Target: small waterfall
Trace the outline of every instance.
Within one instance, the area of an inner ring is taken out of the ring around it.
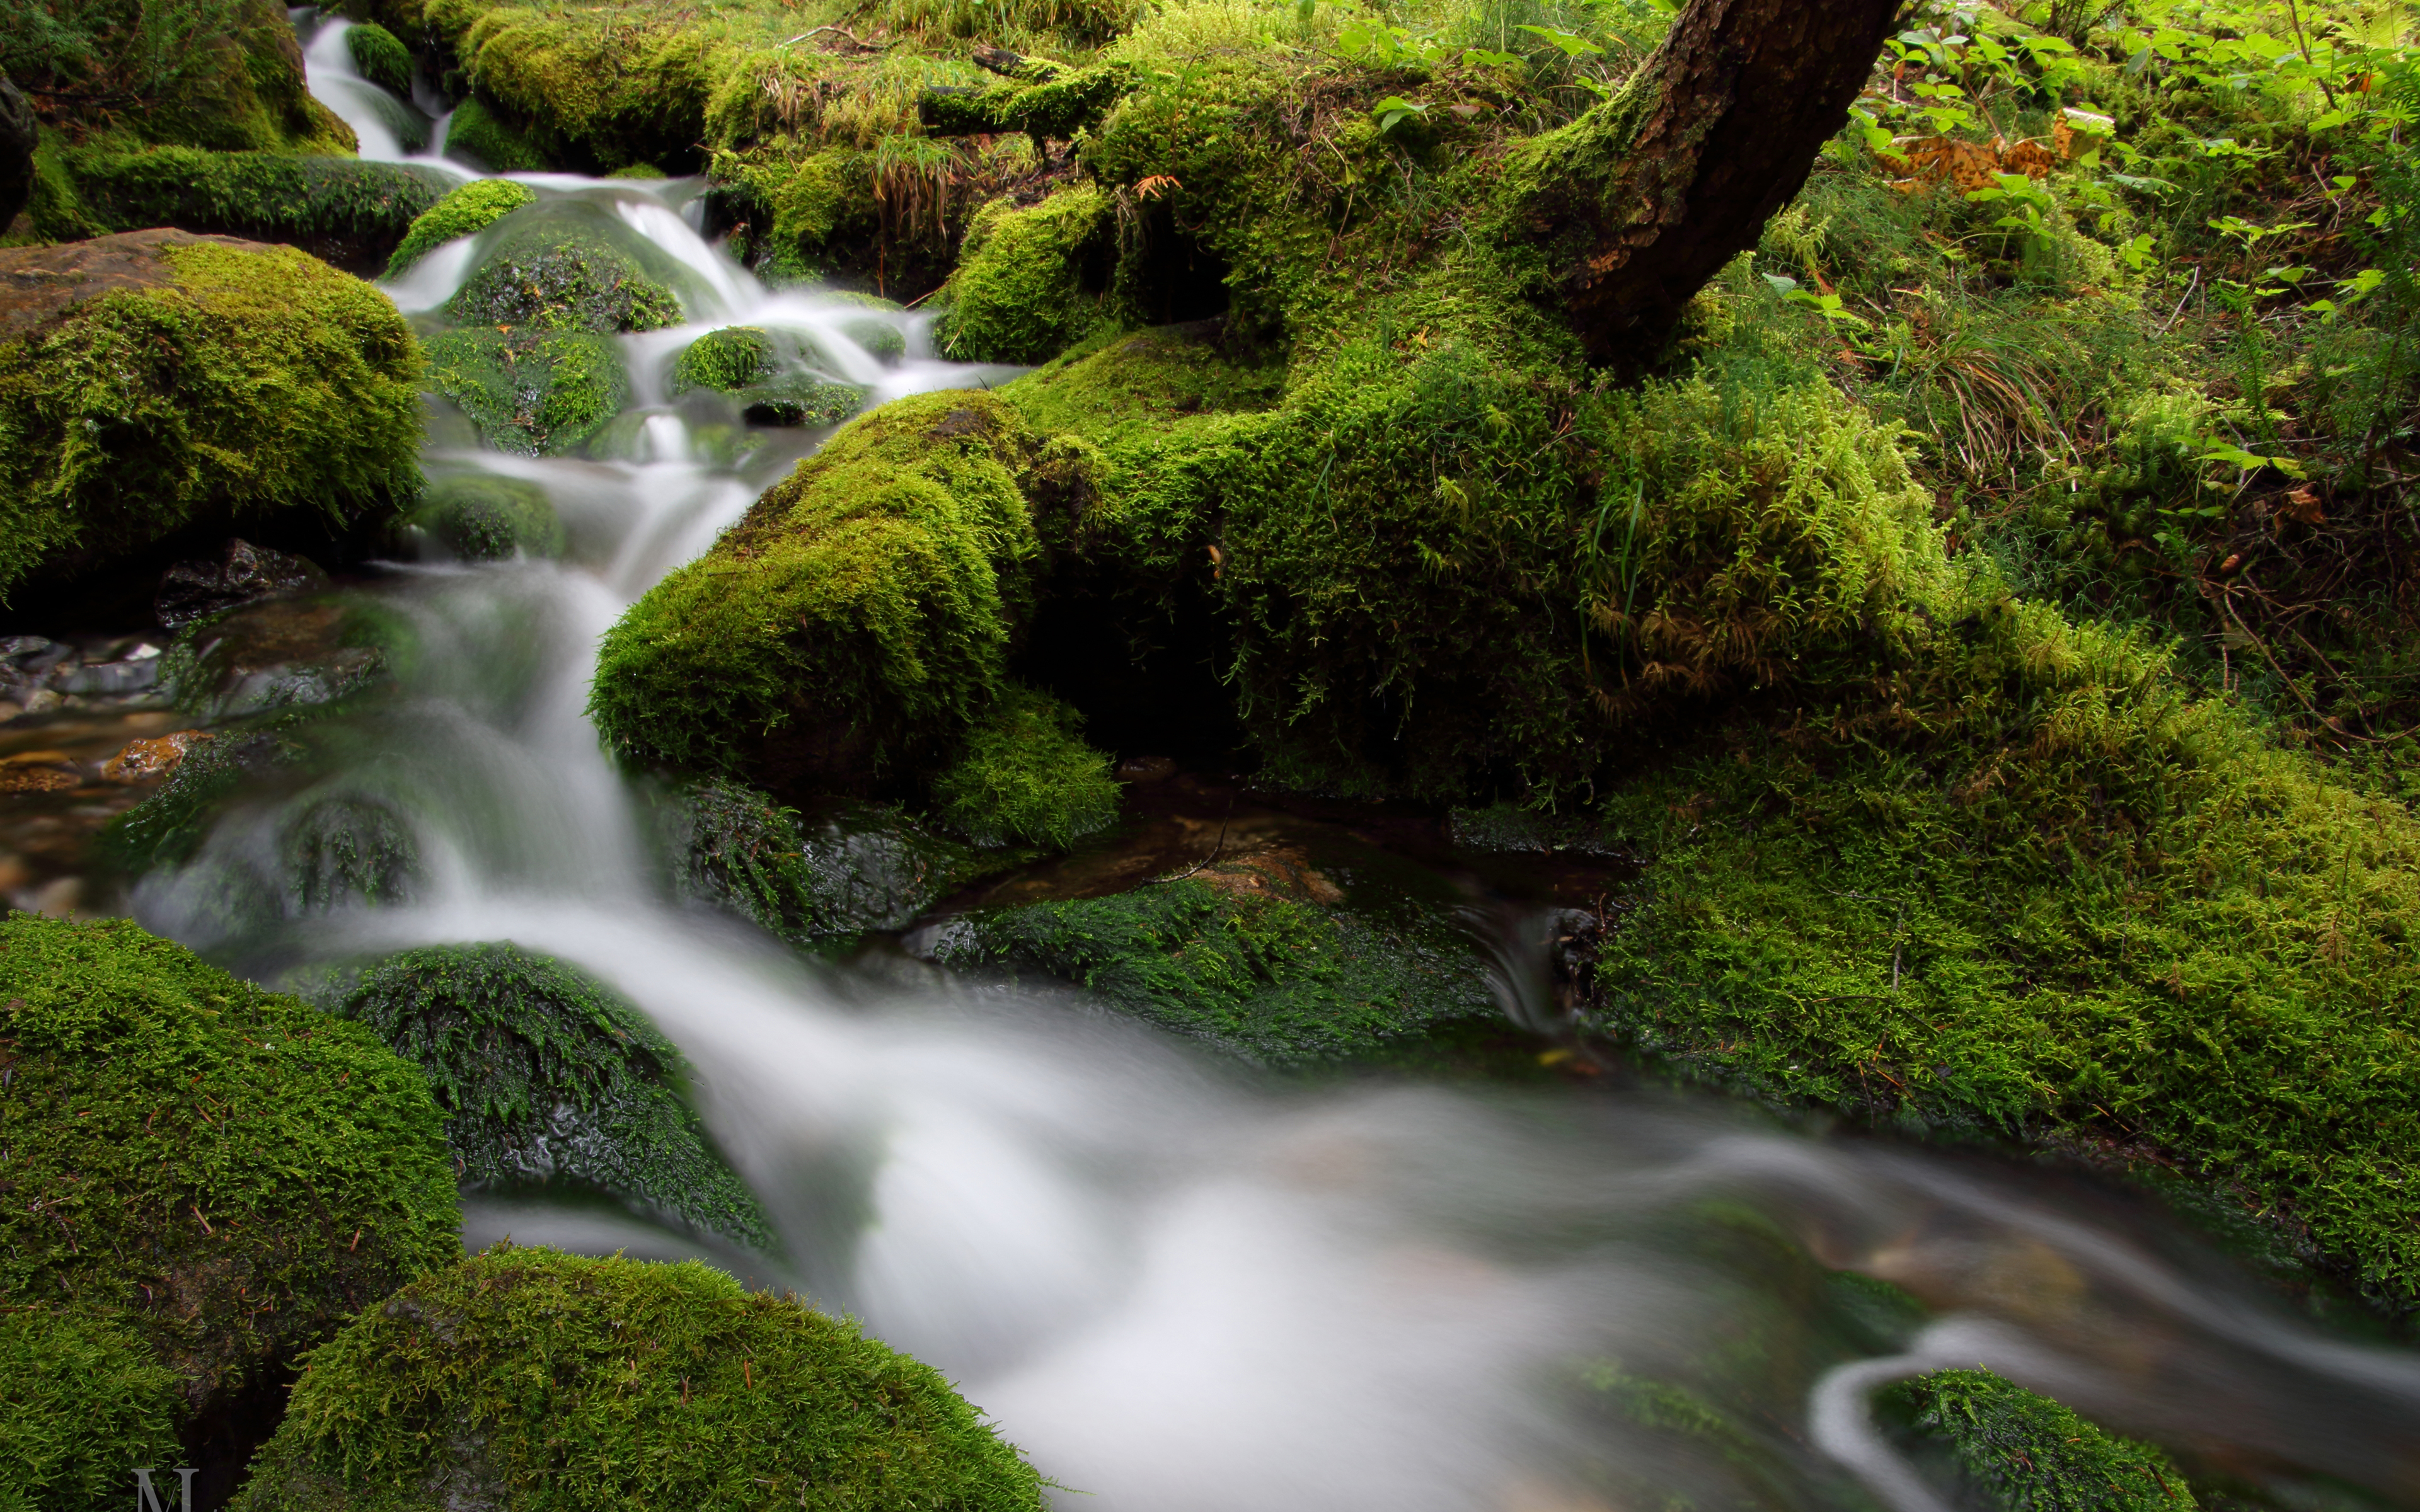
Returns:
[[[545,196],[589,196],[691,275],[684,328],[622,338],[637,394],[628,442],[611,456],[527,458],[458,447],[427,455],[430,471],[484,471],[541,486],[568,526],[567,561],[399,566],[362,594],[411,630],[399,687],[303,791],[226,814],[192,865],[144,879],[135,899],[145,923],[249,967],[306,980],[317,965],[413,944],[508,938],[579,964],[640,1004],[695,1062],[705,1116],[781,1227],[783,1256],[731,1256],[637,1220],[534,1201],[473,1201],[466,1237],[716,1257],[761,1282],[795,1284],[950,1373],[1080,1506],[1102,1512],[1456,1512],[1734,1502],[1752,1449],[1759,1504],[1833,1505],[1870,1493],[1913,1510],[1923,1489],[1865,1419],[1867,1389],[1928,1363],[1988,1361],[2115,1426],[2191,1449],[2381,1487],[2420,1489],[2420,1358],[2326,1339],[2169,1230],[2043,1177],[1933,1150],[1785,1132],[1749,1110],[1643,1090],[1569,1096],[1400,1084],[1286,1091],[1250,1086],[1150,1031],[1070,1010],[1072,1000],[965,984],[903,963],[891,972],[808,965],[768,939],[669,902],[643,795],[612,767],[582,711],[598,638],[623,608],[737,519],[797,450],[717,461],[663,378],[689,338],[734,321],[786,334],[882,399],[1013,376],[932,357],[925,317],[813,289],[769,290],[706,242],[684,211],[698,186],[524,176]],[[296,807],[338,795],[404,815],[424,864],[408,903],[324,913],[290,903],[273,838]],[[1937,1308],[1929,1331],[1863,1358],[1825,1331],[1820,1266],[1896,1280]],[[1707,1377],[1744,1353],[1759,1363],[1729,1406],[1756,1430],[1750,1446],[1666,1434],[1625,1381]],[[406,310],[440,305],[473,269],[475,240],[439,250],[389,289]],[[1551,1027],[1554,1007],[1528,987],[1553,940],[1531,919],[1499,962],[1506,1002]],[[350,63],[333,21],[312,39],[314,85],[336,100]],[[871,350],[867,321],[898,333],[907,356]]]
[[[433,120],[421,94],[425,86],[415,76],[413,101],[406,102],[360,74],[346,39],[356,23],[338,16],[324,16],[316,5],[291,8],[288,15],[304,45],[305,81],[311,95],[352,129],[358,140],[357,156],[365,161],[405,162],[437,169],[460,179],[473,177],[468,169],[442,157],[444,116]],[[427,104],[442,104],[430,90],[424,99]]]

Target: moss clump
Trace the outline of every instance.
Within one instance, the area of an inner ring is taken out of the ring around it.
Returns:
[[[842,800],[825,801],[806,815],[737,783],[710,779],[687,790],[674,813],[673,846],[681,858],[679,885],[685,896],[730,909],[787,940],[805,945],[849,943],[865,931],[904,929],[933,903],[1003,862],[932,833],[892,807]]]
[[[1938,1371],[1892,1385],[1879,1398],[1885,1420],[1944,1447],[1956,1471],[1987,1504],[2017,1512],[2185,1512],[2198,1505],[2185,1478],[2161,1450],[2109,1433],[2062,1405],[1978,1368]]]
[[[906,337],[898,327],[891,322],[870,318],[857,318],[843,323],[840,329],[843,334],[879,362],[892,363],[903,359],[907,352]]]
[[[1090,185],[1058,192],[1032,208],[1018,208],[1009,199],[995,200],[977,214],[968,231],[957,269],[943,295],[943,311],[934,332],[941,351],[957,360],[1038,363],[1078,343],[1105,319],[1102,301],[1115,248],[1111,202]]]
[[[124,920],[81,926],[15,914],[0,924],[0,1048],[10,1084],[0,1108],[0,1292],[11,1300],[72,1307],[123,1325],[177,1375],[187,1408],[200,1408],[249,1381],[261,1381],[329,1335],[343,1318],[458,1253],[456,1193],[438,1113],[420,1072],[361,1028],[233,978]]]
[[[1265,881],[1245,872],[1220,877],[1220,887],[1192,877],[1110,897],[1046,903],[964,917],[937,942],[939,959],[956,966],[994,965],[1057,978],[1093,991],[1120,1010],[1267,1062],[1289,1063],[1351,1056],[1448,1019],[1495,1011],[1470,952],[1412,932],[1389,929],[1270,889]]]
[[[132,1465],[169,1466],[178,1449],[174,1428],[180,1416],[176,1378],[121,1329],[102,1319],[36,1305],[0,1304],[0,1463],[11,1479],[0,1496],[9,1507],[58,1512],[96,1512],[123,1505]]]
[[[587,332],[529,327],[507,332],[477,328],[442,332],[427,341],[429,389],[455,402],[492,443],[504,450],[534,455],[557,454],[582,445],[613,420],[628,398],[628,378],[613,341]]]
[[[810,374],[797,374],[752,385],[735,395],[741,402],[743,418],[750,424],[771,426],[806,426],[836,424],[855,414],[861,407],[869,391],[860,386],[823,379]]]
[[[708,554],[659,582],[606,636],[589,705],[602,733],[628,760],[696,772],[760,771],[780,789],[845,789],[929,768],[1000,696],[1009,635],[1026,607],[1025,572],[1039,548],[1020,482],[1036,457],[1035,442],[999,399],[961,390],[906,398],[858,419],[763,497]]]
[[[680,323],[679,301],[669,288],[644,270],[636,259],[582,221],[565,216],[517,224],[445,305],[446,315],[462,325],[586,332],[597,335],[650,330]]]
[[[519,208],[535,201],[535,192],[525,185],[504,179],[478,179],[453,189],[412,221],[387,263],[386,277],[395,279],[428,252],[444,243],[478,232]]]
[[[757,1245],[771,1243],[771,1231],[754,1197],[717,1153],[706,1131],[681,1093],[688,1067],[676,1049],[637,1010],[587,977],[551,959],[500,943],[410,949],[371,965],[334,1008],[339,1016],[367,1024],[392,1047],[422,1067],[447,1119],[447,1134],[464,1184],[489,1187],[567,1181],[662,1209],[704,1228]]]
[[[0,591],[49,563],[93,560],[132,549],[189,525],[307,506],[344,521],[388,509],[418,490],[419,353],[408,326],[378,291],[292,249],[242,247],[155,234],[145,241],[169,274],[156,286],[105,293],[0,347]]]
[[[162,225],[304,244],[316,250],[377,253],[403,239],[412,223],[446,196],[450,181],[443,174],[412,165],[274,152],[216,152],[172,147],[135,152],[71,148],[67,157],[84,208],[104,230],[135,230]]]
[[[772,343],[762,329],[751,327],[727,327],[705,333],[683,349],[674,367],[671,388],[675,394],[698,387],[734,394],[768,375],[774,361]]]
[[[985,847],[1022,841],[1061,848],[1116,821],[1121,790],[1110,775],[1110,758],[1081,741],[1081,717],[1055,698],[1011,684],[994,707],[969,732],[964,755],[934,780],[934,795],[939,815],[951,826]]]
[[[397,95],[410,98],[413,65],[410,53],[392,32],[373,22],[350,25],[344,38],[349,54],[359,74]]]
[[[1040,1512],[1041,1480],[937,1372],[793,1300],[747,1291],[727,1275],[698,1263],[653,1264],[500,1246],[419,1282],[371,1310],[318,1354],[235,1506],[245,1512],[406,1508],[449,1498],[548,1512],[606,1504],[666,1507],[764,1505],[770,1487],[819,1512],[931,1506],[972,1512]]]
[[[475,97],[463,100],[447,119],[444,154],[488,173],[503,174],[544,171],[551,167],[540,148]]]
[[[484,474],[447,477],[435,482],[406,521],[458,559],[474,562],[499,560],[520,555],[552,558],[561,556],[567,543],[563,524],[543,489],[526,481]]]

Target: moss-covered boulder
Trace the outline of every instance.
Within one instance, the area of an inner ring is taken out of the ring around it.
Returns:
[[[502,174],[543,171],[551,166],[542,151],[528,136],[475,97],[462,100],[449,117],[443,153],[481,171]]]
[[[169,231],[142,231],[55,247],[0,249],[0,593],[33,573],[72,574],[181,530],[301,508],[347,521],[385,513],[418,490],[419,351],[408,325],[377,290],[297,251]]]
[[[942,310],[933,333],[939,349],[957,360],[1032,363],[1045,362],[1080,341],[1107,318],[1104,305],[1115,252],[1114,206],[1097,188],[1088,185],[1061,191],[1028,208],[1002,198],[985,206],[970,224],[957,267],[941,297]]]
[[[182,1416],[176,1376],[120,1326],[102,1317],[40,1304],[0,1303],[0,1473],[9,1477],[0,1505],[46,1512],[95,1512],[123,1505],[131,1486],[131,1465],[167,1467],[178,1463],[176,1427]]]
[[[804,812],[782,805],[761,792],[727,780],[710,779],[690,786],[672,809],[669,839],[679,859],[678,885],[685,897],[731,911],[798,945],[851,945],[863,931],[899,931],[954,889],[1005,864],[923,827],[895,808],[844,799],[819,802]]]
[[[1035,481],[1041,444],[997,398],[959,390],[903,399],[858,419],[763,497],[708,554],[660,581],[606,637],[590,705],[601,732],[628,760],[697,773],[753,771],[778,793],[861,790],[938,765],[1003,691],[1008,640],[1032,600],[1028,576],[1040,548],[1023,486]]]
[[[220,152],[171,146],[131,151],[94,147],[68,151],[65,161],[83,208],[99,229],[133,231],[166,225],[291,244],[337,265],[367,272],[378,269],[415,220],[447,194],[450,179],[441,172],[415,165],[281,152]]]
[[[276,1436],[262,1453],[237,1506],[245,1512],[502,1504],[541,1512],[609,1504],[648,1507],[759,1505],[772,1498],[833,1512],[925,1506],[962,1512],[1040,1512],[1040,1478],[935,1371],[793,1300],[747,1291],[727,1276],[695,1262],[667,1265],[499,1247],[415,1284],[368,1311],[313,1359]]]
[[[566,205],[527,212],[498,234],[500,239],[444,308],[449,318],[470,326],[526,328],[602,335],[657,329],[681,321],[679,300],[662,279],[673,270],[658,265],[664,257],[586,206]]]
[[[435,480],[406,523],[457,559],[473,562],[502,560],[518,555],[551,558],[562,556],[567,539],[562,521],[544,490],[528,481],[486,474],[467,474]]]
[[[675,393],[698,387],[734,394],[769,375],[775,364],[773,342],[762,329],[752,327],[727,327],[705,333],[683,349],[674,366],[671,387]]]
[[[1914,1443],[1937,1474],[1956,1484],[1960,1504],[1978,1504],[2013,1512],[2191,1512],[2198,1504],[2185,1476],[2162,1450],[2110,1433],[2055,1400],[2026,1390],[1986,1369],[1940,1370],[1895,1384],[1882,1392],[1877,1404],[1883,1420]]]
[[[509,1188],[559,1183],[598,1191],[675,1215],[696,1226],[753,1245],[770,1244],[772,1233],[755,1198],[723,1161],[683,1093],[689,1068],[677,1050],[634,1007],[575,969],[505,942],[411,949],[373,964],[334,1006],[339,1016],[366,1024],[397,1052],[422,1066],[441,1105],[461,1180],[468,1187]]]
[[[181,1418],[222,1410],[237,1392],[270,1381],[358,1309],[458,1254],[454,1178],[437,1107],[418,1069],[380,1044],[370,1031],[231,977],[124,920],[81,926],[15,914],[0,924],[0,1054],[8,1073],[0,1111],[0,1295],[12,1304],[69,1308],[123,1328],[174,1374]]]
[[[413,67],[411,54],[391,31],[374,22],[349,25],[343,39],[356,70],[366,79],[402,97],[410,98]]]
[[[702,388],[728,394],[741,406],[743,418],[753,424],[784,426],[835,424],[858,411],[868,391],[863,387],[836,380],[814,365],[828,360],[794,335],[778,338],[757,327],[729,327],[707,332],[683,349],[674,365],[669,387],[675,395]]]
[[[630,380],[612,340],[582,331],[559,331],[535,326],[510,332],[475,328],[440,332],[427,341],[429,390],[454,402],[490,442],[502,450],[531,455],[552,455],[580,447],[606,426],[628,402]]]
[[[476,233],[514,211],[535,201],[535,192],[524,184],[504,179],[476,179],[451,190],[413,219],[392,254],[385,271],[389,280],[399,276],[422,257],[440,245]]]

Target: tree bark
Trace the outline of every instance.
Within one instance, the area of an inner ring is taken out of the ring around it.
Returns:
[[[1642,355],[1668,333],[1683,305],[1737,254],[1756,244],[1765,222],[1802,187],[1823,143],[1840,129],[1891,27],[1901,0],[1691,0],[1667,38],[1619,94],[1567,127],[1533,140],[1506,168],[1512,234],[1548,248],[1547,276],[1570,320],[1598,359]]]

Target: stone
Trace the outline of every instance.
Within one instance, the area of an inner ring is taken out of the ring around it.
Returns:
[[[109,781],[131,784],[164,779],[175,771],[194,747],[215,737],[200,730],[185,730],[152,738],[134,740],[102,763],[100,774]]]
[[[219,561],[185,561],[171,567],[163,574],[154,608],[163,627],[174,630],[201,618],[266,598],[323,589],[330,585],[326,573],[306,560],[272,551],[239,539],[229,539]]]

